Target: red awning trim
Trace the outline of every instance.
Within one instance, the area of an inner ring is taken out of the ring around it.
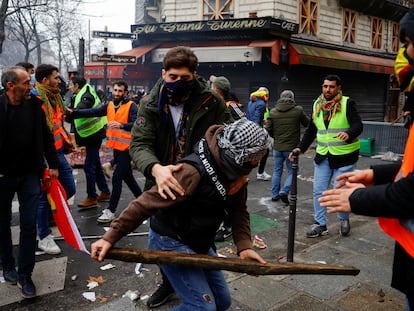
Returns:
[[[157,44],[155,45],[141,46],[136,48],[119,53],[119,55],[134,56],[135,56],[138,58],[139,58],[148,53],[154,49],[159,45]]]
[[[251,47],[268,47],[272,49],[271,52],[271,62],[278,65],[279,63],[280,44],[280,40],[264,40],[262,41],[254,41],[250,42],[248,46]]]
[[[359,54],[336,50],[332,50],[324,48],[307,46],[298,44],[289,44],[290,60],[291,65],[299,64],[333,68],[359,71],[379,73],[386,74],[390,74],[394,73],[394,60],[378,57]]]

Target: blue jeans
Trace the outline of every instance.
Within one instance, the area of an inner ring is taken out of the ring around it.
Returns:
[[[218,311],[227,310],[231,304],[231,298],[229,290],[222,272],[218,270],[207,270],[199,268],[192,268],[183,266],[171,265],[161,265],[160,267],[167,277],[177,294],[183,303],[171,310],[204,311]],[[149,249],[167,251],[172,251],[191,254],[194,254],[194,251],[184,244],[177,240],[166,236],[162,236],[150,229],[149,234],[148,245]],[[217,254],[210,248],[208,255],[217,256]]]
[[[322,226],[326,226],[327,220],[327,208],[321,207],[318,200],[321,196],[322,192],[330,188],[331,180],[334,179],[334,188],[338,182],[336,181],[336,177],[346,172],[352,171],[356,168],[354,164],[341,167],[337,169],[331,169],[327,157],[319,164],[314,163],[314,180],[313,195],[314,211],[315,213],[314,218],[317,223]],[[343,213],[338,213],[338,218],[341,220],[345,220],[349,219],[349,213],[345,213],[341,212]]]
[[[285,194],[289,194],[292,182],[292,166],[291,162],[288,158],[291,151],[280,151],[273,149],[274,165],[274,170],[272,178],[272,198],[276,198],[280,193]],[[283,164],[286,163],[287,173],[288,174],[283,187],[280,190],[281,179],[283,172]]]
[[[133,194],[135,198],[139,196],[142,192],[142,191],[138,184],[133,175],[131,164],[131,158],[129,154],[129,150],[122,151],[114,150],[114,170],[112,178],[112,193],[110,199],[108,208],[114,213],[116,209],[119,202],[122,190],[122,182],[124,181],[127,185]]]
[[[84,170],[86,178],[87,197],[96,198],[98,195],[96,191],[96,185],[101,192],[108,194],[110,193],[102,168],[100,160],[99,151],[101,144],[87,145],[85,146],[86,150],[86,155],[84,165]]]
[[[58,151],[58,157],[59,163],[58,168],[59,174],[58,179],[66,192],[67,198],[68,199],[74,195],[76,191],[75,181],[74,180],[71,167],[65,157],[62,151]],[[40,195],[40,200],[39,207],[37,211],[38,233],[40,239],[43,239],[51,233],[49,222],[51,213],[51,209],[46,196],[46,191],[42,191]]]
[[[40,184],[40,178],[38,174],[34,173],[21,177],[0,177],[0,253],[3,269],[15,268],[15,260],[13,254],[11,231],[12,203],[13,198],[16,192],[19,203],[20,234],[18,260],[18,272],[20,276],[31,276],[35,263],[36,237],[36,212],[39,204]]]

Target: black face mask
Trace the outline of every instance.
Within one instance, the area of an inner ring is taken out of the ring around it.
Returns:
[[[181,104],[187,100],[191,94],[192,88],[195,82],[195,78],[191,80],[185,81],[184,80],[180,80],[173,82],[164,82],[164,86],[167,92],[167,94],[170,104],[174,105],[178,105]]]

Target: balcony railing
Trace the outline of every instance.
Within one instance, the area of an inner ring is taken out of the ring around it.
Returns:
[[[342,7],[348,8],[365,14],[366,15],[374,16],[398,22],[410,8],[414,6],[414,0],[367,0],[363,1],[359,0],[340,0],[339,2]]]

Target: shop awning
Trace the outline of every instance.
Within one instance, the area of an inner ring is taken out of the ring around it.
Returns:
[[[370,72],[386,74],[392,74],[394,71],[394,59],[388,59],[375,56],[364,55],[342,51],[310,46],[298,44],[289,44],[290,60],[291,65],[299,64],[350,70]]]
[[[247,46],[252,47],[267,47],[271,48],[271,62],[275,64],[279,64],[280,41],[281,40],[264,40],[262,41],[253,41]]]
[[[138,58],[139,58],[143,56],[148,53],[154,49],[159,45],[157,44],[153,45],[141,46],[119,53],[119,55],[134,56]]]

